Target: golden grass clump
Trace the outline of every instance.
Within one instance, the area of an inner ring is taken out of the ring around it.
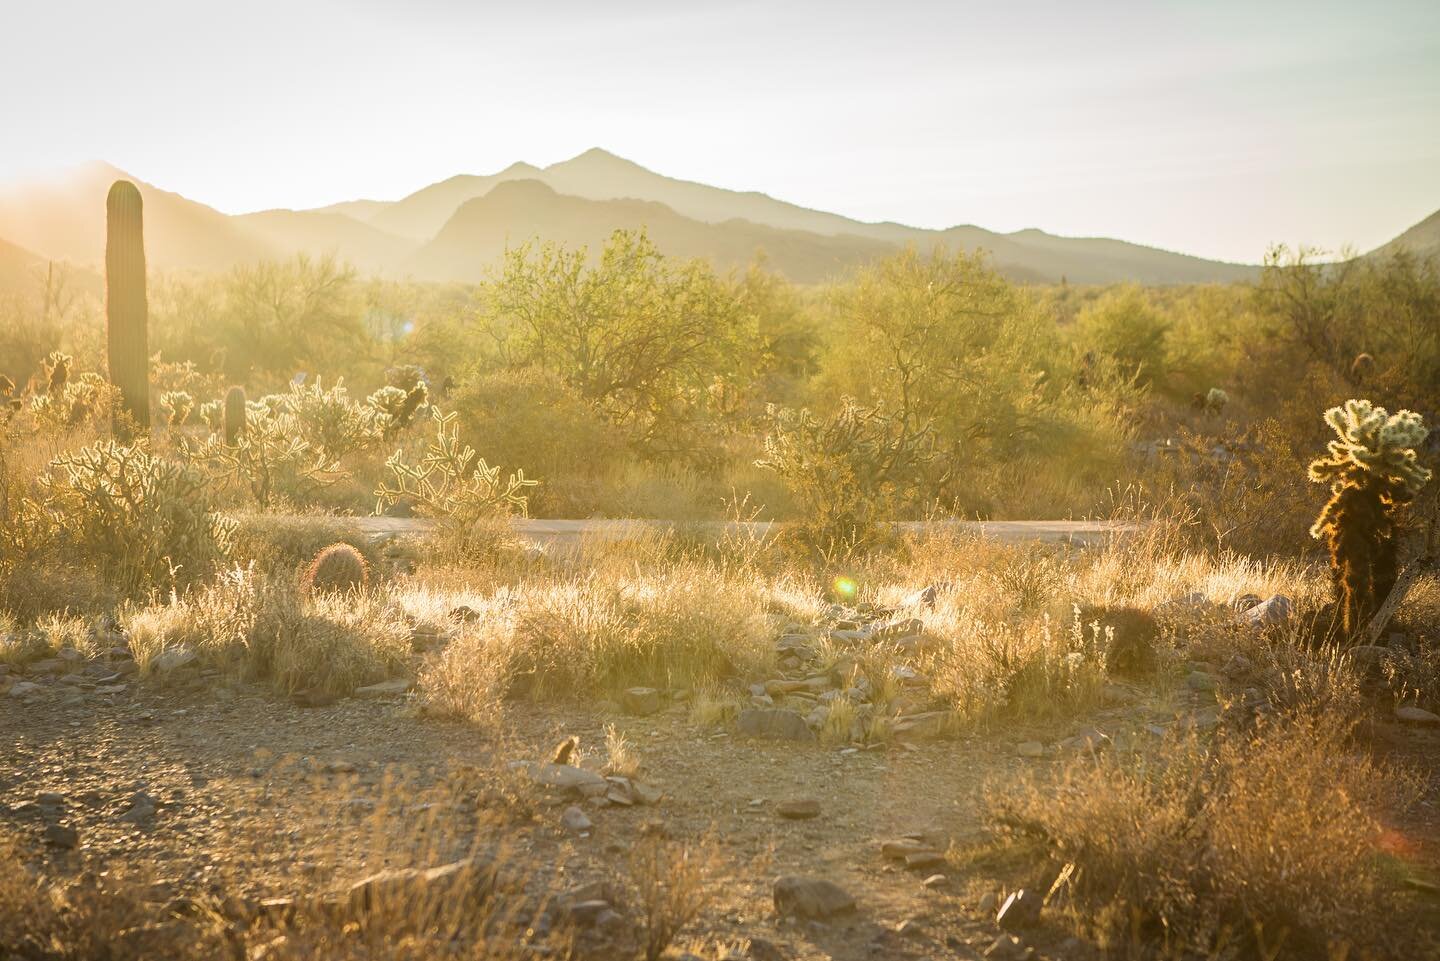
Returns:
[[[1228,943],[1280,945],[1288,958],[1322,957],[1339,946],[1378,945],[1404,937],[1403,928],[1374,910],[1382,887],[1381,826],[1373,811],[1405,805],[1416,797],[1413,778],[1353,752],[1345,725],[1295,722],[1251,733],[1223,735],[1212,744],[1193,735],[1179,736],[1142,755],[1110,754],[1070,761],[1052,784],[1044,774],[1025,773],[1015,782],[990,785],[988,811],[999,834],[1025,851],[1039,851],[1054,871],[1068,864],[1071,880],[1054,895],[1067,901],[1073,918],[1107,950],[1153,941],[1208,957]]]

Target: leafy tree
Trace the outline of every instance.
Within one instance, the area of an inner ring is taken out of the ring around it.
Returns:
[[[502,274],[490,290],[498,354],[505,367],[556,370],[577,392],[635,438],[639,448],[652,455],[700,456],[709,448],[695,426],[705,421],[715,386],[744,383],[752,376],[758,361],[756,322],[732,287],[700,261],[673,261],[662,256],[644,233],[615,232],[593,265],[584,249],[570,250],[549,243],[536,249],[528,245],[508,252]]]
[[[1079,349],[1111,358],[1117,363],[1122,374],[1142,384],[1164,379],[1166,364],[1166,338],[1171,324],[1138,285],[1129,284],[1111,289],[1078,313],[1074,333]]]

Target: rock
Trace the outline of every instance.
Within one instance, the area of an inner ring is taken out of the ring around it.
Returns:
[[[938,594],[937,588],[933,585],[929,585],[907,598],[905,602],[906,606],[916,606],[926,608],[934,608],[937,600]]]
[[[949,711],[935,711],[898,717],[892,726],[892,733],[898,740],[925,740],[943,737],[954,727],[954,714]]]
[[[1026,741],[1017,745],[1016,751],[1019,756],[1027,758],[1040,758],[1044,756],[1045,750],[1043,744],[1037,741]]]
[[[923,925],[917,920],[913,918],[908,918],[896,925],[895,930],[898,935],[914,937],[923,934]]]
[[[626,713],[639,716],[648,716],[658,713],[662,707],[660,692],[654,688],[642,687],[635,687],[624,691],[621,698],[622,706]]]
[[[793,875],[777,879],[773,887],[773,901],[777,912],[782,915],[821,920],[840,914],[854,911],[856,904],[854,898],[837,885],[827,880]]]
[[[1396,708],[1394,713],[1397,720],[1409,724],[1427,726],[1440,725],[1440,715],[1415,706],[1402,706]]]
[[[1283,624],[1291,618],[1294,603],[1286,595],[1275,595],[1238,614],[1237,619],[1241,624],[1252,627],[1265,627]]]
[[[529,772],[533,781],[542,786],[587,797],[592,796],[602,796],[610,790],[610,784],[603,776],[588,770],[565,764],[536,764],[530,766]]]
[[[354,773],[357,769],[355,764],[347,760],[337,759],[325,763],[322,769],[325,773],[332,774],[339,774]]]
[[[45,827],[43,834],[44,839],[50,846],[62,849],[73,849],[79,845],[79,839],[78,832],[73,828],[65,825],[57,824],[50,824]]]
[[[58,674],[66,668],[66,663],[58,658],[48,658],[32,662],[29,666],[29,672],[36,674]]]
[[[986,915],[994,911],[998,904],[998,896],[993,892],[986,892],[980,899],[977,905],[977,909],[982,915]]]
[[[1004,930],[1013,932],[1031,927],[1039,921],[1042,909],[1042,898],[1037,893],[1023,889],[1019,889],[1008,896],[1000,908],[996,918],[998,924]]]
[[[593,828],[593,824],[586,814],[577,806],[571,805],[565,809],[561,816],[561,824],[566,830],[585,837]]]
[[[570,902],[565,909],[565,916],[567,921],[574,925],[586,927],[595,926],[604,913],[612,910],[611,904],[607,900],[596,898]]]
[[[902,837],[884,841],[881,845],[881,855],[891,860],[906,861],[912,856],[919,854],[936,854],[935,845],[922,839],[914,837]]]
[[[748,941],[744,955],[752,961],[784,961],[785,955],[775,944],[765,939],[752,937]]]
[[[930,890],[941,889],[949,886],[949,880],[946,875],[937,873],[926,877],[922,882],[922,887]]]
[[[1242,679],[1254,674],[1254,665],[1249,659],[1237,653],[1231,657],[1221,669],[1221,673],[1225,676],[1232,679]]]
[[[157,804],[154,798],[143,792],[136,792],[132,797],[128,809],[123,813],[117,816],[116,820],[127,823],[136,824],[144,824],[154,819],[157,809]]]
[[[167,676],[181,670],[197,664],[198,656],[189,648],[182,646],[165,649],[150,660],[150,668],[152,672],[161,676]]]
[[[908,657],[919,657],[937,652],[943,647],[942,641],[936,636],[924,634],[914,634],[900,637],[892,642],[892,646],[901,654]]]
[[[395,869],[383,871],[357,882],[350,887],[346,896],[346,904],[354,914],[388,912],[417,924],[439,912],[454,912],[457,905],[483,900],[495,882],[495,872],[491,865],[479,858],[473,857],[428,869]]]
[[[904,858],[905,867],[910,870],[934,867],[945,863],[945,856],[938,851],[930,850],[921,850],[907,854]]]
[[[42,689],[41,685],[33,682],[25,681],[18,681],[12,685],[7,695],[12,698],[19,699],[38,694]]]
[[[631,787],[633,795],[643,805],[653,805],[659,803],[663,796],[663,792],[658,788],[639,782],[632,782]]]
[[[411,679],[399,678],[356,688],[353,695],[357,698],[371,700],[405,696],[413,687],[414,683]]]
[[[1193,691],[1202,692],[1214,692],[1219,686],[1218,680],[1214,675],[1201,671],[1192,671],[1187,675],[1186,682],[1188,688]]]
[[[737,731],[741,736],[810,742],[816,741],[815,735],[798,712],[780,708],[771,709],[749,708],[741,711],[737,718]]]
[[[819,802],[813,799],[784,800],[776,805],[776,813],[782,818],[794,820],[812,819],[819,816],[821,810]]]
[[[1231,608],[1237,614],[1242,614],[1254,608],[1262,602],[1262,598],[1258,594],[1247,593],[1237,596],[1231,603]]]
[[[482,616],[480,612],[467,605],[460,605],[448,611],[448,617],[452,620],[458,621],[462,623],[468,623],[480,620]]]
[[[1010,934],[1002,934],[983,951],[983,956],[994,961],[1023,961],[1034,956],[1034,949],[1027,946],[1018,938]]]

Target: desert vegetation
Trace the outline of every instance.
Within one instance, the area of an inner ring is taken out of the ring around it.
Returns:
[[[1440,273],[1407,253],[1334,263],[1277,249],[1256,285],[1149,288],[1017,285],[976,254],[909,250],[821,286],[796,287],[756,265],[734,274],[661,255],[643,233],[616,233],[601,252],[520,246],[485,284],[447,286],[371,281],[328,259],[254,265],[217,277],[145,275],[139,197],[111,191],[107,304],[9,303],[0,430],[0,705],[17,761],[0,769],[0,946],[18,957],[646,957],[915,957],[1419,958],[1439,945],[1440,609],[1435,422],[1440,410]],[[524,518],[655,518],[674,523],[592,527],[570,543],[525,537]],[[955,521],[1098,520],[1075,538],[1006,537]],[[47,725],[64,724],[97,755],[57,766]],[[136,737],[166,760],[122,790]],[[322,760],[315,742],[334,735],[351,758]],[[201,796],[232,809],[190,820]]]

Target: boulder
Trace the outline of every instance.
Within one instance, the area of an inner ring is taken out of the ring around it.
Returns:
[[[1293,611],[1293,602],[1286,595],[1275,595],[1239,613],[1236,619],[1243,625],[1257,628],[1275,626],[1285,623],[1291,618]]]
[[[660,692],[654,688],[642,687],[634,687],[623,692],[621,699],[623,710],[629,714],[639,716],[648,716],[658,713],[662,707]]]
[[[816,741],[815,734],[806,723],[805,718],[796,711],[776,708],[769,709],[749,708],[741,711],[737,718],[737,731],[741,736],[808,742]]]
[[[1409,724],[1425,726],[1440,725],[1440,715],[1418,707],[1409,705],[1396,708],[1394,713],[1397,720]]]
[[[773,901],[778,914],[817,920],[821,920],[837,915],[854,911],[856,906],[855,899],[836,884],[827,880],[800,876],[785,876],[776,880],[773,887]]]

